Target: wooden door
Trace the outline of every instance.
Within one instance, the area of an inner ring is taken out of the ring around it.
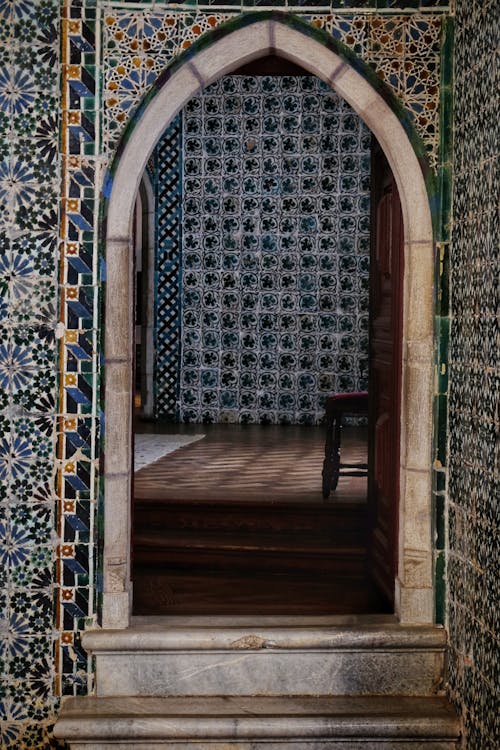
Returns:
[[[372,226],[370,286],[370,383],[369,499],[371,511],[372,533],[371,557],[373,576],[387,598],[393,604],[398,552],[398,530],[400,442],[403,265],[404,256],[402,211],[395,180],[381,148],[374,138],[372,152],[371,212]]]

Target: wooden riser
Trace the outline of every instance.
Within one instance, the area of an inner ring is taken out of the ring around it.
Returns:
[[[313,612],[317,615],[336,615],[373,613],[390,613],[391,609],[388,604],[366,578],[331,574],[320,577],[316,572],[272,573],[268,570],[258,573],[241,571],[205,570],[200,571],[182,570],[135,570],[134,575],[134,615],[147,615],[153,612],[157,615],[223,615],[227,616],[256,615],[289,615],[308,616]]]
[[[241,550],[190,548],[156,548],[149,546],[135,545],[134,567],[135,571],[161,567],[165,570],[187,570],[194,572],[222,570],[247,572],[249,574],[261,572],[272,574],[298,572],[315,572],[324,576],[330,575],[359,577],[366,572],[366,554],[364,550],[349,550],[341,551],[336,554],[322,553],[273,550]]]
[[[169,500],[135,499],[134,506],[134,520],[136,529],[153,528],[214,530],[283,531],[309,532],[341,529],[347,531],[359,531],[367,526],[367,511],[364,505],[354,505],[330,506],[326,504],[314,505],[305,505],[279,503],[273,504],[249,502],[244,503],[228,502],[193,502]]]
[[[136,511],[136,524],[134,536],[134,610],[135,614],[275,612],[283,614],[357,612],[387,612],[387,604],[371,584],[368,573],[368,534],[365,507],[298,506],[294,504],[269,506],[264,504],[244,503],[162,502],[142,501]]]

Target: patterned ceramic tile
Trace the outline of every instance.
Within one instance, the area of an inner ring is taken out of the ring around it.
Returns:
[[[56,410],[56,371],[55,328],[57,320],[57,237],[60,172],[58,148],[58,75],[59,43],[57,32],[59,4],[50,0],[35,2],[21,1],[0,3],[0,246],[0,405],[4,416],[0,417],[0,556],[2,595],[0,599],[0,618],[2,622],[0,696],[0,744],[4,747],[42,747],[47,739],[47,725],[54,714],[52,641],[54,584],[54,458]]]
[[[393,16],[329,13],[302,16],[305,20],[326,31],[373,65],[379,75],[393,90],[413,115],[416,127],[427,148],[431,165],[436,166],[437,162],[439,111],[439,73],[440,59],[441,17],[429,15]],[[167,14],[110,8],[104,23],[105,69],[104,92],[104,147],[113,148],[124,123],[128,121],[145,91],[153,82],[156,75],[180,52],[185,49],[203,33],[231,18],[230,14],[175,13]]]
[[[100,177],[121,131],[160,70],[202,34],[241,10],[230,3],[182,6],[143,2],[113,4],[92,0],[21,0],[0,3],[0,408],[0,530],[1,580],[7,591],[0,596],[0,619],[10,625],[0,650],[0,745],[21,750],[55,747],[47,729],[57,706],[53,695],[83,693],[92,687],[92,667],[79,641],[79,630],[96,617],[98,590],[95,531],[100,431],[99,396],[100,304],[101,262],[97,242]],[[432,8],[444,7],[443,2],[420,2],[426,14],[400,13],[374,29],[374,15],[353,10],[342,0],[312,18],[309,3],[298,0],[278,7],[292,7],[306,19],[318,24],[376,67],[416,117],[417,125],[435,165],[438,141],[436,82],[442,72],[438,56],[439,20]],[[462,642],[465,602],[453,593],[450,618],[457,657],[452,666],[457,695],[463,696],[466,685],[474,685],[470,706],[476,706],[478,690],[482,689],[481,720],[477,708],[468,710],[471,746],[483,747],[491,735],[494,675],[486,659],[474,654],[477,666],[473,681],[468,679]],[[477,162],[477,121],[466,113],[482,111],[481,151],[483,160],[493,157],[497,143],[494,87],[471,86],[459,77],[457,160],[466,165]],[[488,400],[478,422],[467,416],[465,434],[481,434],[471,465],[454,465],[449,487],[465,503],[478,504],[493,477],[481,470],[481,461],[490,461]],[[495,26],[484,22],[493,5],[459,3],[458,10],[463,29],[459,68],[464,70],[471,54],[482,60]],[[493,652],[494,611],[488,604],[495,580],[488,569],[477,575],[477,564],[492,552],[485,542],[474,551],[474,564],[461,566],[458,576],[475,571],[475,622],[485,624],[483,653]],[[463,362],[470,356],[492,356],[485,341],[493,340],[491,315],[478,336],[470,317],[464,314],[464,329],[455,341],[456,392],[467,390],[474,378]],[[498,232],[493,206],[487,205],[482,213],[490,228],[482,250],[478,247],[475,221],[457,223],[456,257],[479,259],[483,252],[495,256]],[[481,181],[488,180],[494,194],[494,171],[480,167],[466,198],[481,205]],[[458,280],[464,301],[476,300],[477,281],[469,268]],[[306,357],[311,331],[288,331],[288,318],[283,331],[261,331],[258,336],[297,336]],[[490,526],[481,526],[481,539],[490,536],[494,515],[486,503]],[[399,2],[377,3],[387,13],[402,6]],[[220,365],[220,379],[232,369],[230,358]],[[354,6],[374,9],[375,2],[363,1]],[[498,387],[498,380],[483,382],[482,388]],[[210,380],[212,367],[208,362],[203,369]],[[268,289],[269,300],[282,291]],[[344,363],[348,371],[350,351],[346,350]],[[341,336],[351,335],[347,321]],[[266,366],[259,375],[274,374]],[[462,312],[455,294],[455,310]],[[61,371],[56,383],[56,361]],[[479,23],[484,32],[474,34]]]
[[[499,24],[498,13],[492,13],[493,6],[461,0],[457,2],[455,134],[454,152],[456,175],[453,198],[455,207],[451,257],[451,305],[453,316],[450,345],[450,428],[448,592],[448,622],[451,650],[449,682],[451,694],[464,717],[467,748],[494,747],[499,734],[498,713],[493,707],[498,704],[499,646],[498,588],[500,536],[498,520],[499,474],[500,457],[498,435],[499,428],[500,378],[498,355],[498,254],[499,238],[497,204],[499,191],[498,172],[498,116],[492,119],[489,92],[498,89],[498,67],[495,63]]]
[[[182,358],[179,370],[181,421],[221,421],[315,423],[322,417],[324,396],[330,392],[366,389],[369,228],[369,133],[360,118],[337,96],[316,78],[226,76],[188,104],[183,112]],[[171,180],[163,187],[159,181],[160,196],[171,196]],[[170,396],[175,400],[177,384]]]

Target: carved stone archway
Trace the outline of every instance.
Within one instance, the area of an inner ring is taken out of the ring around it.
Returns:
[[[398,187],[403,213],[405,253],[401,416],[400,488],[398,573],[396,579],[396,612],[401,622],[432,623],[433,612],[431,469],[433,358],[433,299],[434,253],[431,213],[421,166],[406,130],[393,108],[379,92],[335,47],[312,35],[305,24],[289,24],[268,14],[225,30],[221,27],[166,71],[119,150],[113,177],[106,186],[110,191],[105,228],[106,258],[105,339],[105,489],[103,627],[126,628],[130,620],[131,587],[130,582],[131,481],[133,462],[131,442],[133,341],[133,281],[131,224],[135,198],[148,157],[170,121],[197,92],[221,76],[257,58],[272,54],[291,60],[329,84],[359,114],[377,138],[388,159]]]

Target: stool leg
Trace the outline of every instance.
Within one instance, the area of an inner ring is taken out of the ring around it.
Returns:
[[[333,432],[332,459],[333,467],[331,485],[331,489],[334,490],[337,488],[340,472],[340,461],[341,439],[341,431],[342,427],[341,416],[339,413],[335,420]]]
[[[322,492],[324,500],[329,498],[334,471],[333,450],[333,444],[334,416],[327,408],[326,421],[326,429],[325,452],[322,474]]]

